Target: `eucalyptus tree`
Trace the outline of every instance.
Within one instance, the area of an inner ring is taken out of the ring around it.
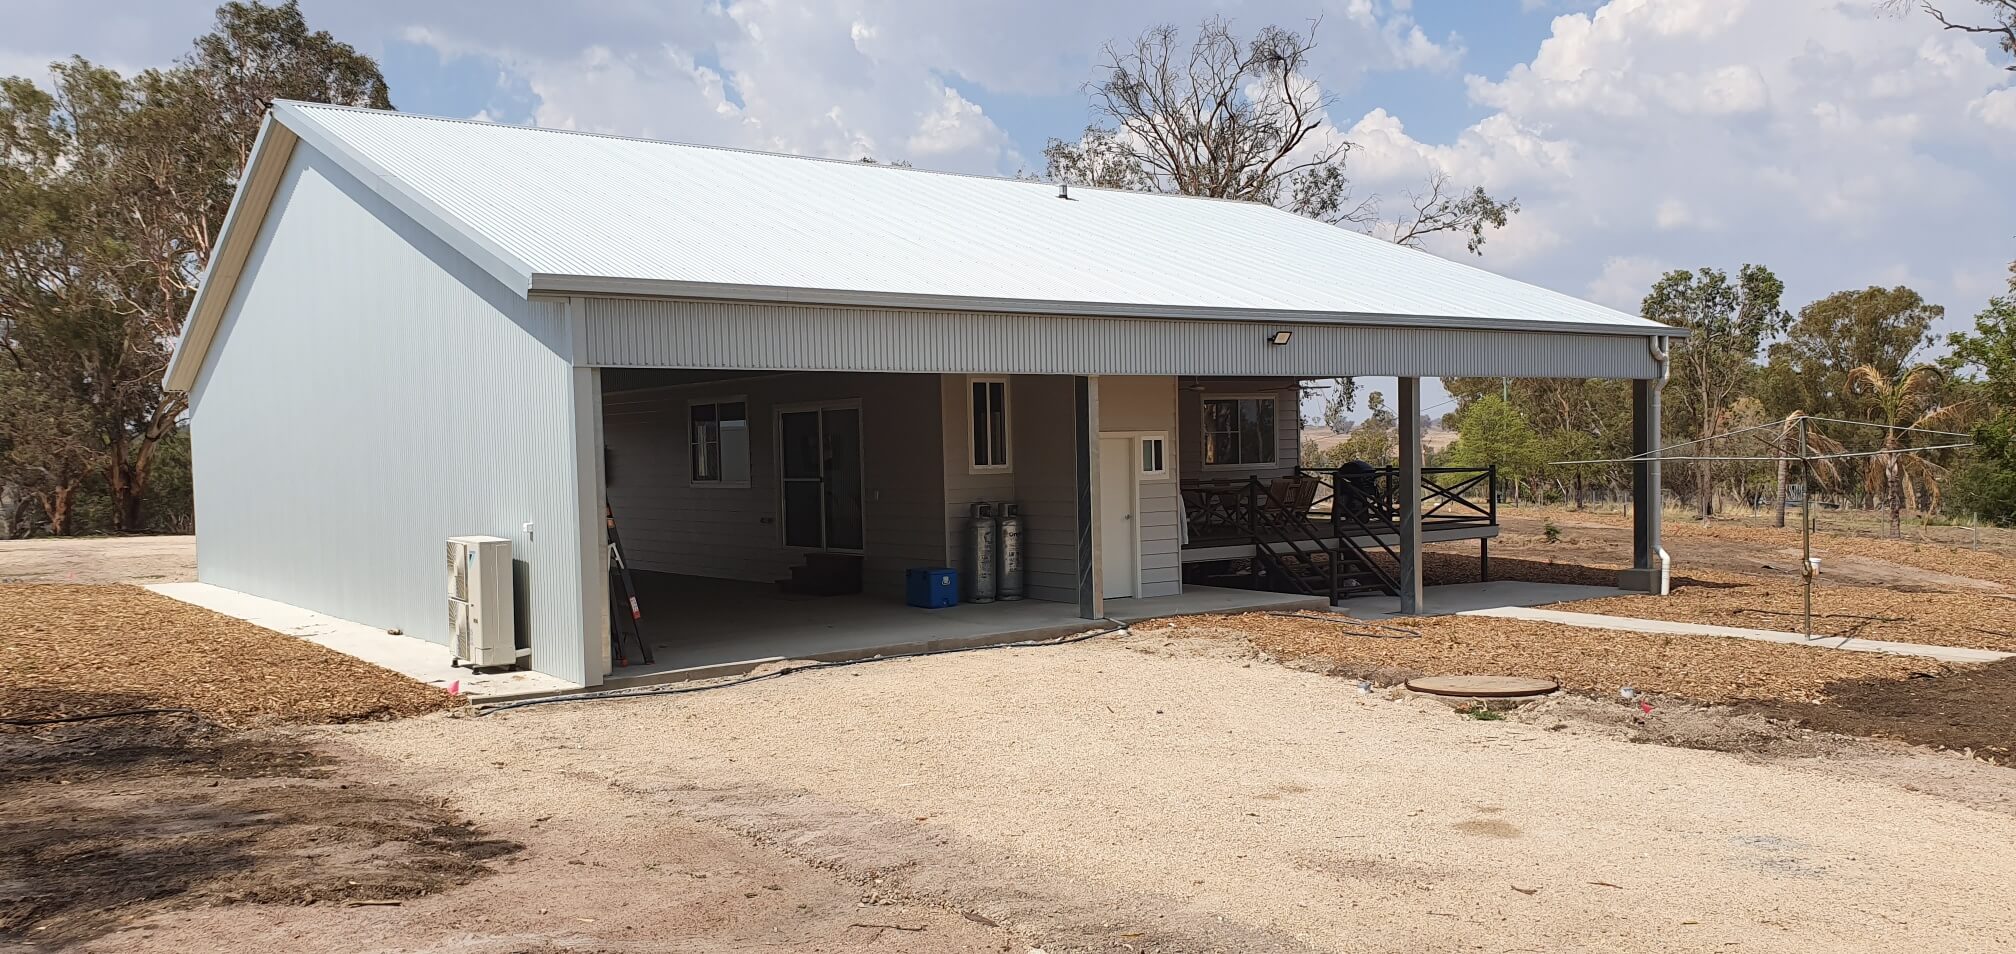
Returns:
[[[140,529],[151,470],[161,443],[175,434],[187,406],[181,396],[162,392],[160,380],[270,101],[285,98],[389,108],[385,83],[374,61],[323,31],[311,31],[294,0],[277,5],[235,1],[218,8],[215,26],[175,65],[127,77],[77,57],[51,65],[47,86],[19,77],[0,80],[0,180],[7,206],[0,214],[0,347],[13,366],[7,385],[68,421],[87,420],[81,434],[67,424],[56,432],[17,413],[0,414],[9,457],[64,461],[63,468],[28,468],[34,480],[68,482],[37,494],[51,527],[69,529],[65,505],[85,481],[72,481],[70,463],[85,453],[109,497],[113,529]]]
[[[1694,441],[1691,456],[1712,456],[1713,439],[1726,433],[1733,402],[1753,379],[1756,357],[1765,343],[1785,329],[1790,317],[1780,305],[1784,284],[1766,267],[1748,264],[1741,266],[1734,283],[1723,270],[1703,266],[1696,271],[1674,270],[1660,279],[1641,303],[1643,317],[1687,329],[1690,335],[1676,341],[1670,349],[1671,381],[1667,388],[1679,420],[1690,427]],[[1704,459],[1696,462],[1696,490],[1700,515],[1705,519],[1714,515],[1714,462]]]
[[[1973,429],[1975,447],[1955,486],[1962,504],[1975,513],[2003,524],[2016,523],[2016,263],[2012,263],[2007,294],[1993,298],[1976,316],[1972,332],[1951,334],[1948,341],[1953,351],[1947,362],[1951,368],[1980,375],[1966,382],[1978,395],[1977,400],[1984,412]]]

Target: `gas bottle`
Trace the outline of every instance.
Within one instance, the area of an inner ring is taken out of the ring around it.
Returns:
[[[999,582],[999,529],[991,505],[985,502],[972,504],[967,524],[966,575],[968,582],[968,602],[987,603],[996,599]]]
[[[1023,551],[1023,520],[1019,514],[1019,507],[1012,503],[1004,503],[999,521],[998,535],[1000,552],[998,593],[1001,600],[1010,601],[1023,599],[1025,595],[1025,582]]]

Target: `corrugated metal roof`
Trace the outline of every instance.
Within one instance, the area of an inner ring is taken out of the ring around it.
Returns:
[[[368,183],[458,234],[458,247],[490,255],[489,268],[519,273],[525,291],[602,292],[1078,314],[1369,321],[1497,326],[1545,323],[1546,330],[1673,334],[1673,329],[1547,289],[1258,204],[1080,188],[1060,200],[1056,185],[311,104],[281,103],[274,116],[312,146],[334,152]]]

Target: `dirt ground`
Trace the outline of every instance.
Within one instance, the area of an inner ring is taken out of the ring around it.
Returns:
[[[1800,646],[1631,634],[1468,617],[1413,621],[1420,639],[1374,639],[1343,626],[1262,616],[1167,621],[1081,644],[888,661],[639,700],[563,703],[477,716],[430,689],[305,643],[124,586],[0,585],[0,719],[164,704],[199,713],[0,730],[0,950],[229,952],[894,951],[1837,951],[1913,945],[1945,950],[1993,949],[2015,889],[2016,786],[2005,763],[2016,740],[2016,665],[1958,666]],[[1847,537],[1822,589],[1843,624],[1882,638],[1931,613],[1957,621],[1905,636],[1983,646],[2009,632],[2016,559],[1990,548],[1954,557]],[[1681,590],[1664,602],[1622,597],[1610,612],[1759,621],[1793,579],[1778,530],[1738,526],[1682,531],[1668,524]],[[1608,516],[1556,521],[1562,539],[1546,542],[1544,519],[1513,515],[1493,557],[1497,577],[1608,584],[1629,550],[1629,524]],[[1358,688],[1432,670],[1551,674],[1574,692],[1481,719],[1396,690]],[[0,576],[78,572],[91,559],[0,552]],[[1446,547],[1428,560],[1431,583],[1475,574],[1474,547]],[[1629,684],[1650,710],[1616,701]]]
[[[1976,550],[1916,542],[1821,534],[1815,537],[1824,570],[1815,589],[1815,634],[2016,652],[2016,557],[1994,549]],[[1592,613],[1790,631],[1802,628],[1803,599],[1797,531],[1727,522],[1704,527],[1696,523],[1668,521],[1664,540],[1675,565],[1672,596],[1629,596],[1562,604],[1556,608]],[[1629,564],[1631,526],[1618,514],[1575,514],[1558,510],[1501,510],[1502,536],[1492,545],[1494,578],[1613,585],[1612,569]],[[1434,547],[1426,557],[1425,573],[1430,584],[1476,580],[1475,547],[1453,544]],[[1560,537],[1550,544],[1542,530],[1551,521]]]
[[[2016,531],[1984,529],[1979,550],[1963,528],[1935,528],[1954,541],[1888,540],[1862,534],[1814,533],[1815,554],[1822,558],[1822,585],[1911,586],[2016,593]],[[1801,553],[1798,529],[1769,527],[1761,518],[1717,521],[1707,525],[1668,512],[1662,525],[1662,539],[1678,575],[1705,572],[1797,579]],[[1574,512],[1558,508],[1500,508],[1501,536],[1492,546],[1492,554],[1613,568],[1630,564],[1631,521],[1621,513]],[[1474,554],[1475,546],[1447,545],[1440,549],[1454,554]],[[1543,529],[1551,521],[1560,533],[1556,543],[1547,543]]]
[[[92,723],[0,737],[0,951],[87,952],[451,951],[460,954],[663,951],[1008,950],[1010,932],[933,907],[863,905],[864,889],[849,880],[663,811],[592,790],[516,801],[515,778],[444,752],[424,762],[388,762],[295,726],[247,731],[179,718],[142,723]],[[486,809],[478,824],[469,818],[471,804]]]
[[[1039,649],[998,650],[823,670],[695,693],[531,708],[475,718],[430,718],[338,730],[346,741],[387,761],[418,766],[456,757],[475,767],[472,779],[447,780],[482,825],[586,799],[647,826],[675,817],[731,833],[867,886],[878,899],[987,917],[1044,950],[1287,951],[1840,951],[1890,948],[1903,935],[1924,949],[1986,950],[2004,942],[2000,921],[2016,897],[2016,864],[2002,847],[2016,839],[2016,799],[2007,770],[1960,758],[1797,731],[1753,717],[1662,706],[1649,713],[1567,697],[1498,722],[1466,718],[1440,703],[1358,694],[1349,682],[1232,653],[1224,642],[1148,636]],[[1633,741],[1700,737],[1694,722],[1768,738],[1771,744],[1643,745]],[[198,948],[220,929],[181,925],[162,936]],[[298,950],[334,949],[311,933]]]
[[[512,780],[458,755],[401,764],[374,757],[305,725],[411,716],[455,707],[442,692],[320,647],[124,585],[0,584],[0,720],[43,719],[155,707],[195,710],[63,724],[0,725],[0,951],[217,952],[295,950],[304,934],[323,936],[339,950],[450,950],[463,954],[562,951],[790,951],[870,948],[885,951],[1008,950],[1011,932],[942,909],[863,903],[864,886],[691,821],[614,811],[605,798],[570,798],[495,811],[472,824],[466,787],[511,788]]]
[[[331,758],[287,732],[255,733],[224,729],[201,719],[179,716],[50,727],[31,733],[0,734],[0,935],[52,948],[117,930],[154,912],[227,904],[280,906],[394,903],[444,890],[487,873],[490,861],[517,852],[518,844],[481,833],[434,797],[417,797],[338,774]]]
[[[57,583],[146,583],[183,581],[196,579],[194,536],[106,536],[95,537],[0,540],[0,583],[52,582]]]

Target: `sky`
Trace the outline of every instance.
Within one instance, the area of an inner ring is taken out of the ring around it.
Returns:
[[[1348,161],[1358,194],[1392,208],[1433,172],[1520,202],[1521,212],[1485,246],[1481,267],[1632,312],[1652,282],[1669,269],[1767,264],[1785,281],[1790,308],[1842,289],[1905,283],[1948,310],[1942,330],[1960,329],[2005,282],[2016,247],[2016,78],[1984,44],[1873,0],[1233,0],[1035,0],[985,4],[919,0],[708,0],[686,3],[645,0],[302,0],[309,22],[379,59],[398,109],[824,156],[908,161],[920,167],[1000,175],[1040,169],[1047,140],[1075,137],[1091,118],[1082,86],[1098,74],[1102,47],[1165,21],[1185,28],[1220,13],[1244,36],[1271,23],[1302,30],[1318,22],[1311,77],[1329,96],[1333,133],[1355,144]],[[0,72],[45,80],[48,61],[76,53],[126,72],[169,63],[210,25],[215,4],[198,0],[0,0]],[[1429,383],[1427,410],[1445,411],[1446,395]],[[1470,260],[1453,242],[1430,250]]]

